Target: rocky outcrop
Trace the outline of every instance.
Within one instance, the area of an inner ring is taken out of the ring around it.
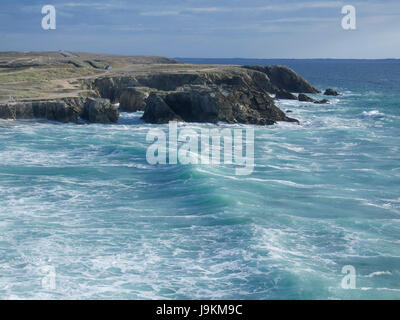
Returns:
[[[299,101],[306,102],[312,102],[312,103],[316,101],[317,100],[313,99],[310,97],[304,94],[299,94],[298,99]]]
[[[70,98],[63,98],[65,99],[53,100],[46,100],[23,103],[5,104],[0,104],[0,118],[5,119],[44,119],[66,123],[71,122],[77,123],[81,117],[91,122],[109,123],[118,121],[118,110],[108,102],[108,106],[106,108],[106,102],[98,102],[98,105],[102,105],[104,107],[94,107],[95,111],[94,112],[92,107],[87,108],[88,101],[97,101],[100,99]]]
[[[156,124],[168,123],[170,121],[183,121],[165,102],[162,98],[153,93],[146,99],[146,111],[142,118],[145,122]]]
[[[296,122],[297,120],[287,117],[283,111],[276,107],[269,93],[274,92],[280,92],[287,97],[298,99],[285,89],[277,88],[265,73],[255,70],[239,67],[229,67],[229,69],[213,72],[179,73],[174,74],[168,73],[158,73],[139,75],[130,75],[118,77],[97,79],[91,84],[91,88],[99,93],[103,98],[107,98],[120,103],[120,109],[124,111],[139,111],[144,109],[143,120],[150,123],[165,123],[173,119],[189,122],[206,122],[215,123],[219,121],[224,121],[228,123],[242,123],[266,125],[275,123],[279,121],[291,121]]]
[[[119,100],[120,105],[119,107],[121,111],[132,112],[140,111],[144,111],[146,104],[145,100],[149,95],[150,91],[146,88],[135,87],[126,88],[121,90],[121,94]]]
[[[324,92],[324,95],[331,96],[339,96],[339,93],[333,89],[329,88]]]
[[[269,125],[273,124],[277,121],[282,121],[297,122],[297,120],[287,117],[284,112],[275,106],[272,99],[265,93],[255,91],[237,90],[225,88],[223,89],[213,88],[215,89],[208,89],[171,92],[167,94],[160,94],[152,93],[147,100],[147,105],[143,117],[144,121],[152,123],[167,123],[172,120],[179,120],[189,122],[202,122],[215,123],[219,121],[223,121],[229,123],[242,123],[264,125]]]
[[[0,105],[0,118],[3,119],[15,119],[15,109],[11,106],[6,104],[4,105]]]
[[[215,123],[219,122],[270,125],[278,121],[299,122],[289,117],[275,105],[270,95],[274,93],[276,99],[297,99],[301,101],[314,102],[316,101],[303,93],[315,93],[320,92],[292,70],[283,66],[229,66],[224,67],[177,71],[171,70],[163,72],[129,72],[105,76],[95,79],[81,80],[84,85],[99,98],[79,98],[34,102],[21,105],[16,104],[0,106],[0,116],[4,118],[42,118],[64,122],[77,122],[81,118],[90,122],[103,123],[112,123],[117,122],[119,115],[118,110],[111,103],[119,102],[120,110],[129,112],[144,111],[143,120],[149,123],[166,123],[172,120],[191,122],[204,122]],[[300,93],[298,98],[292,92]]]
[[[100,99],[88,98],[85,103],[81,117],[86,120],[92,123],[104,123],[104,124],[117,122],[119,117],[119,113],[116,107],[112,105],[108,99]]]
[[[31,85],[24,81],[16,83],[21,94],[9,100],[14,91],[10,85],[0,96],[4,104],[0,106],[0,117],[13,119],[30,118],[42,118],[64,122],[78,122],[85,120],[90,122],[109,123],[116,122],[119,116],[118,109],[110,104],[119,105],[120,110],[129,112],[144,111],[143,120],[154,123],[163,123],[173,120],[192,122],[219,122],[257,124],[262,125],[275,123],[279,121],[298,121],[289,117],[275,105],[275,99],[298,99],[297,94],[319,93],[318,90],[292,70],[284,66],[197,65],[179,63],[173,60],[156,57],[136,57],[63,52],[65,53],[29,53],[28,56],[33,56],[32,60],[48,67],[50,72],[61,66],[60,73],[55,76],[55,81],[48,81],[44,78],[39,80],[46,81],[46,85],[32,90]],[[59,97],[72,96],[77,98],[44,99],[40,101],[34,101],[15,103],[15,99],[21,101],[25,89],[28,97]],[[69,64],[72,58],[78,67],[84,64],[87,68],[77,68]],[[6,59],[7,63],[17,60],[13,54]],[[109,70],[96,70],[108,65],[115,66]],[[313,101],[310,97],[300,95],[300,100]],[[25,53],[21,54],[30,61]]]
[[[282,100],[280,99],[293,100],[297,100],[298,98],[293,94],[283,89],[282,89],[278,91],[277,90],[275,97],[277,99]]]
[[[178,92],[173,92],[165,96],[165,102],[170,106],[174,113],[187,122],[207,122],[214,123],[218,121],[219,117],[219,110],[218,99],[212,90],[206,90],[194,90]]]
[[[244,68],[255,70],[263,73],[267,75],[271,82],[274,87],[279,89],[283,89],[289,92],[302,93],[320,93],[320,91],[307,82],[307,81],[296,73],[291,69],[285,66],[245,66]]]
[[[321,99],[323,100],[314,101],[315,104],[329,104],[329,100],[325,99]]]
[[[308,102],[318,104],[328,104],[329,102],[329,100],[325,99],[320,100],[316,100],[304,94],[299,94],[298,99],[300,101],[304,102]]]

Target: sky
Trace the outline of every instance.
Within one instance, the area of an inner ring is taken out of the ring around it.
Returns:
[[[56,51],[61,50],[106,53],[154,55],[172,57],[217,58],[400,58],[400,0],[349,0],[345,1],[327,0],[287,0],[283,1],[271,0],[177,0],[93,0],[48,0],[44,1],[26,0],[0,0],[0,51]],[[56,30],[42,30],[42,10],[43,5],[53,5],[56,10]],[[342,9],[343,5],[353,5],[356,9],[356,30],[343,30],[342,25]]]

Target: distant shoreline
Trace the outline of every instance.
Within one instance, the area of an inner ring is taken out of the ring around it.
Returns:
[[[190,61],[188,60],[195,61],[222,61],[220,62],[236,60],[237,61],[258,61],[262,62],[269,61],[291,61],[326,62],[332,61],[333,63],[338,61],[343,62],[349,61],[347,62],[400,62],[400,58],[396,58],[374,59],[347,59],[325,58],[199,58],[177,57],[172,58],[181,62]]]

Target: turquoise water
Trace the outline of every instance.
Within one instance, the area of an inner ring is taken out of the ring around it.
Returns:
[[[229,166],[183,165],[150,166],[146,161],[146,133],[155,126],[141,123],[139,114],[122,113],[119,123],[114,125],[68,125],[42,121],[0,121],[0,299],[44,299],[148,299],[339,299],[400,298],[400,63],[395,61],[360,62],[338,61],[284,61],[319,88],[334,87],[344,94],[326,106],[281,100],[279,106],[301,121],[301,126],[283,122],[271,127],[255,127],[255,169],[251,176],[236,176]],[[352,265],[356,271],[356,289],[346,290],[341,287],[342,267]],[[41,286],[48,267],[55,271],[55,288]],[[213,127],[199,124],[185,124],[190,128]]]

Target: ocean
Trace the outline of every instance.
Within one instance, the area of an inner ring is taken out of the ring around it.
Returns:
[[[280,101],[276,104],[291,116],[300,120],[300,125],[282,122],[272,126],[242,126],[255,129],[255,166],[251,175],[236,176],[228,165],[151,165],[146,160],[146,135],[152,127],[167,130],[167,125],[149,125],[140,121],[141,113],[122,113],[118,123],[111,125],[94,124],[81,125],[35,120],[0,120],[0,299],[400,299],[400,60],[294,60],[197,59],[180,59],[192,63],[241,64],[286,64],[321,90],[331,87],[343,93],[326,106],[294,101]],[[199,129],[217,127],[210,124],[179,124],[183,127]],[[322,99],[323,95],[310,95]]]

